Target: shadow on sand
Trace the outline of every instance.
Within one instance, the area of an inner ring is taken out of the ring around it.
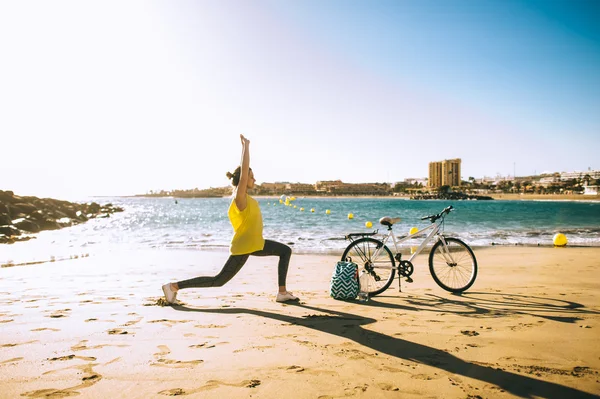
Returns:
[[[416,362],[494,385],[514,395],[526,398],[596,398],[600,397],[580,390],[495,368],[466,361],[439,349],[368,330],[361,327],[376,322],[375,319],[344,312],[310,306],[303,303],[290,303],[289,305],[325,314],[319,317],[298,317],[259,310],[242,308],[208,309],[174,305],[173,308],[180,311],[225,314],[245,314],[268,318],[305,327],[351,340],[361,345],[397,358]],[[574,316],[548,316],[541,313],[556,312],[578,314],[598,313],[585,309],[582,305],[566,301],[519,295],[474,293],[455,300],[431,295],[407,298],[407,305],[394,305],[373,300],[366,302],[366,306],[384,307],[393,309],[421,311],[425,310],[443,313],[453,313],[467,316],[494,317],[506,316],[508,312],[538,316],[562,322],[573,322],[580,319]]]

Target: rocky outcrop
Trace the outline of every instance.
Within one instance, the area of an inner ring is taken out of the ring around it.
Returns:
[[[22,241],[34,238],[33,234],[46,230],[55,230],[85,222],[92,218],[107,217],[114,213],[123,211],[123,209],[109,204],[101,205],[97,203],[77,203],[47,198],[41,198],[29,196],[17,196],[11,191],[0,191],[0,243],[13,243],[17,241]]]

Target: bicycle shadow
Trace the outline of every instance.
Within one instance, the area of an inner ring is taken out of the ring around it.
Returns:
[[[471,292],[458,295],[454,299],[433,294],[415,295],[411,294],[406,297],[401,304],[394,304],[377,301],[377,298],[384,298],[384,296],[379,296],[370,300],[366,305],[370,306],[409,311],[426,311],[438,313],[449,313],[466,317],[480,317],[498,318],[516,315],[528,315],[558,322],[571,323],[582,320],[584,315],[598,315],[600,312],[586,308],[583,304],[567,300],[519,294],[505,293]]]
[[[512,394],[526,398],[540,397],[549,399],[568,398],[599,398],[599,396],[551,382],[544,381],[498,369],[466,361],[439,349],[361,328],[362,326],[374,323],[375,319],[344,312],[310,306],[303,303],[290,303],[289,307],[294,306],[331,315],[324,317],[313,317],[309,316],[299,317],[259,310],[242,308],[208,309],[193,308],[182,305],[171,306],[179,311],[226,314],[246,314],[268,318],[301,326],[325,333],[342,337],[379,352],[401,359],[409,360],[440,369],[455,374],[475,379],[495,385]]]

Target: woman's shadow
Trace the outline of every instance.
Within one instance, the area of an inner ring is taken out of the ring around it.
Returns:
[[[544,381],[498,369],[469,362],[459,358],[442,350],[365,329],[360,327],[376,322],[375,319],[338,311],[310,306],[303,303],[290,302],[290,306],[294,306],[321,313],[316,316],[314,315],[299,317],[253,309],[239,308],[201,309],[174,304],[173,308],[180,311],[225,314],[246,314],[267,318],[301,326],[348,339],[379,352],[401,359],[409,360],[444,370],[450,373],[460,375],[493,384],[514,395],[527,398],[539,397],[546,398],[599,398],[599,396],[551,382]]]

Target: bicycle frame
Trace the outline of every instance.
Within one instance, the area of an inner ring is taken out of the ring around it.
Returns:
[[[391,236],[396,254],[400,252],[398,249],[398,245],[412,238],[422,234],[430,230],[430,231],[419,246],[414,252],[408,260],[410,263],[417,256],[418,256],[428,243],[436,236],[437,236],[439,240],[443,240],[443,236],[439,234],[441,227],[441,222],[436,221],[425,228],[407,236],[397,239],[391,227],[388,228],[389,233],[381,240],[384,245],[386,245]],[[384,247],[380,247],[375,253],[373,257],[377,258]],[[399,270],[399,264],[396,264],[392,269]],[[447,248],[445,244],[443,248]],[[443,219],[439,220],[443,222]]]

